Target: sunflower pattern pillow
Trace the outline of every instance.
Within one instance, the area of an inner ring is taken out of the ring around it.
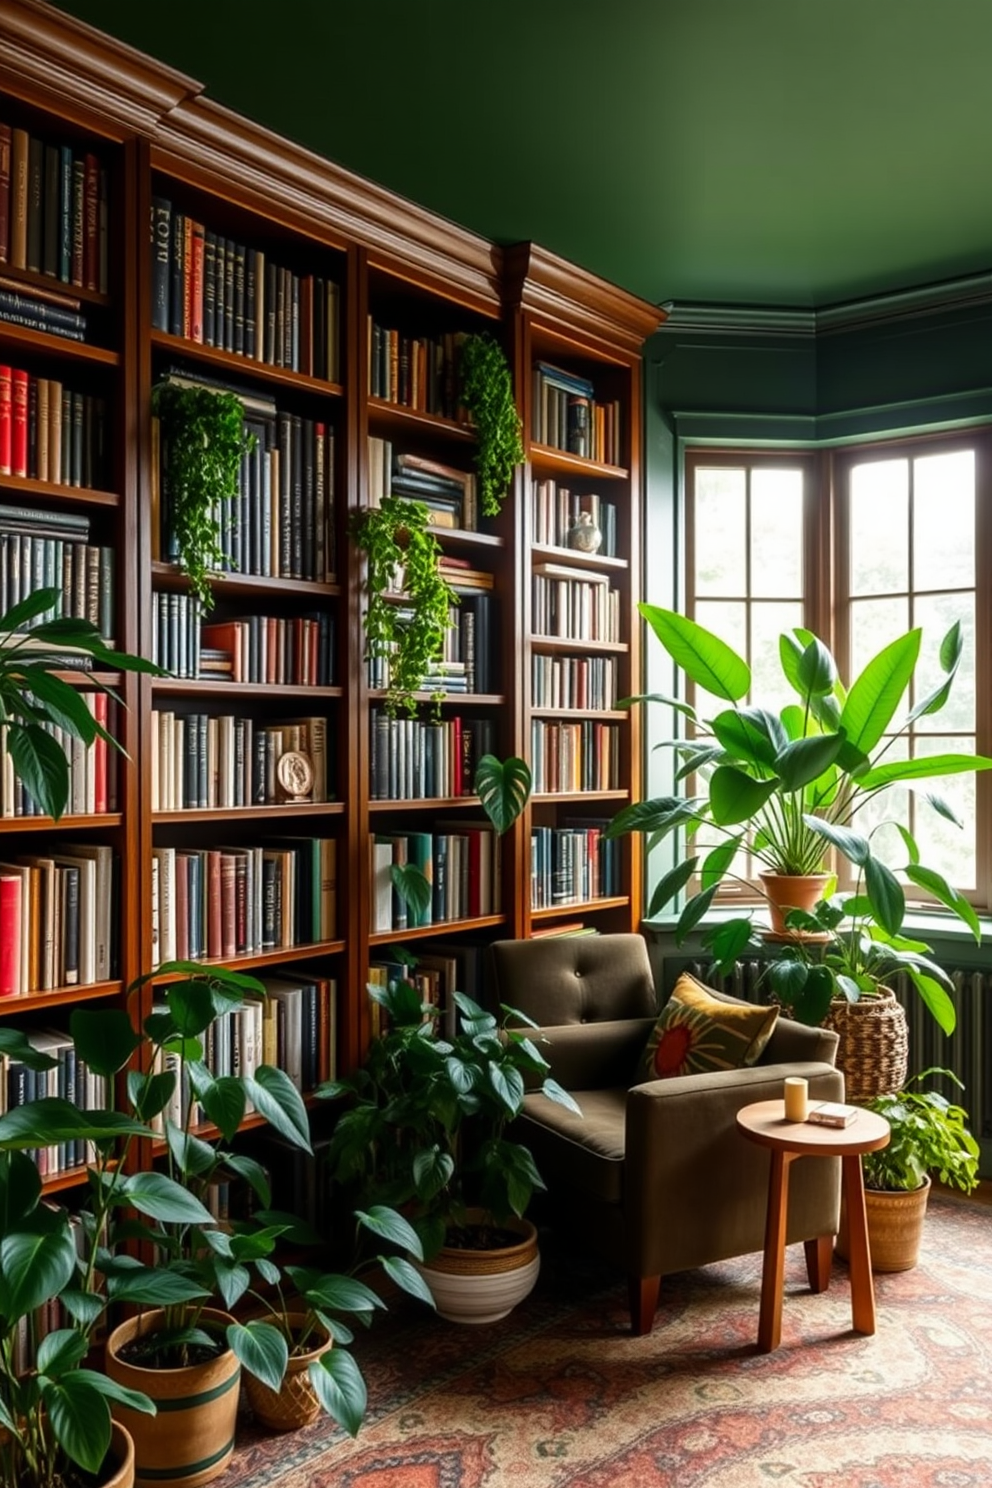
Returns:
[[[639,1079],[647,1080],[746,1067],[754,1064],[767,1044],[779,1014],[779,1008],[725,1003],[687,973],[682,973],[650,1036],[641,1063]]]

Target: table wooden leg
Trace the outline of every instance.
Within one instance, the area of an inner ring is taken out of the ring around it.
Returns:
[[[860,1333],[872,1336],[876,1330],[875,1302],[867,1230],[867,1224],[861,1158],[857,1154],[842,1158],[843,1185],[848,1223],[848,1252],[853,1328]]]
[[[833,1234],[809,1239],[804,1242],[807,1273],[811,1292],[821,1293],[829,1287],[830,1281],[834,1239]]]
[[[780,1344],[784,1280],[784,1270],[789,1167],[794,1154],[773,1150],[771,1155],[758,1339],[759,1352],[772,1352]]]

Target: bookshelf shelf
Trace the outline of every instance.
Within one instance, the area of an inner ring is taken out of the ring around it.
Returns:
[[[560,792],[535,792],[532,798],[535,805],[549,805],[558,803],[596,801],[619,801],[628,799],[629,793],[625,788],[615,790],[595,790]]]
[[[606,556],[598,553],[588,554],[576,549],[534,543],[531,549],[534,558],[563,563],[584,569],[597,570],[608,570],[619,573],[627,571],[629,564],[624,558]]]
[[[534,650],[548,652],[579,652],[587,654],[626,654],[630,648],[626,642],[609,642],[547,636],[538,634],[530,636],[530,644]]]
[[[30,478],[0,473],[0,490],[14,497],[32,500],[39,499],[65,506],[86,506],[119,507],[120,497],[116,492],[106,491],[57,483]]]
[[[73,298],[83,303],[102,308],[110,306],[112,302],[110,295],[78,285],[66,283],[30,269],[17,267],[7,261],[0,265],[0,278],[16,282],[26,292],[34,289],[45,295],[54,291],[59,294]]]
[[[8,817],[0,819],[0,834],[28,831],[32,833],[95,828],[103,829],[120,827],[124,820],[123,814],[118,812],[81,815],[65,815],[57,823],[49,817],[38,816]]]
[[[599,462],[544,445],[531,443],[529,450],[529,459],[536,473],[592,476],[626,482],[630,477],[630,472],[627,468]]]
[[[479,549],[502,549],[505,541],[501,535],[485,532],[448,528],[436,528],[433,533],[443,548],[448,546],[473,547]]]
[[[178,358],[208,368],[233,383],[247,379],[253,382],[262,382],[271,387],[332,398],[342,398],[345,392],[342,385],[253,358],[208,346],[153,329],[149,333],[152,347],[159,351],[171,353]]]
[[[307,818],[340,815],[345,811],[345,803],[338,801],[318,803],[300,801],[260,806],[195,809],[182,809],[171,811],[152,811],[152,820],[154,824],[234,820],[241,821],[253,819],[270,820],[303,816]]]
[[[504,694],[484,694],[465,692],[452,692],[438,695],[428,692],[421,692],[412,695],[417,704],[465,709],[480,707],[494,707],[506,705],[506,698]],[[386,692],[381,689],[370,689],[369,698],[371,702],[380,702],[386,698]]]
[[[369,945],[376,947],[394,945],[399,941],[420,940],[440,935],[444,937],[472,931],[472,932],[503,927],[508,922],[505,914],[448,921],[439,920],[429,925],[401,930],[378,931],[368,934]]]
[[[0,999],[0,1017],[15,1015],[24,1011],[36,1012],[59,1006],[71,1006],[80,1002],[104,999],[121,995],[122,983],[117,980],[67,986],[46,990],[41,990]]]
[[[369,812],[451,809],[450,808],[478,807],[479,799],[474,794],[441,798],[397,799],[373,799],[368,802]]]
[[[389,402],[370,395],[366,400],[369,422],[375,431],[390,434],[395,438],[418,433],[428,433],[468,444],[475,441],[475,429],[470,425]]]
[[[243,971],[273,969],[290,961],[305,961],[344,954],[348,947],[343,939],[323,942],[299,944],[291,947],[283,947],[230,957],[198,958],[195,964],[204,969],[221,966]],[[163,985],[176,978],[165,973],[152,977],[152,985]]]
[[[230,694],[272,699],[312,697],[327,700],[341,699],[345,691],[340,687],[282,683],[278,684],[234,682],[226,678],[182,679],[170,678],[152,678],[152,691],[157,696],[184,696],[213,698],[222,704],[231,701]]]
[[[228,594],[236,596],[268,595],[293,596],[312,601],[341,597],[341,586],[334,583],[223,573],[211,575],[211,584],[216,594]],[[188,589],[187,578],[176,565],[154,559],[151,564],[151,574],[157,588]]]
[[[551,906],[531,909],[531,919],[543,922],[563,916],[571,916],[577,912],[589,912],[628,908],[630,903],[629,897],[620,895],[585,900],[581,899],[568,900]]]
[[[553,718],[565,720],[581,720],[626,722],[630,713],[621,709],[574,709],[543,707],[532,707],[530,711],[533,718]]]
[[[76,362],[111,368],[120,367],[120,353],[109,349],[0,320],[0,341],[13,349],[39,352]]]

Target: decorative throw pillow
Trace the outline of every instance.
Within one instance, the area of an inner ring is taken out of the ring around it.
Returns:
[[[651,1034],[642,1059],[640,1078],[646,1080],[745,1067],[754,1064],[767,1044],[778,1017],[779,1008],[725,1003],[687,973],[682,973]]]

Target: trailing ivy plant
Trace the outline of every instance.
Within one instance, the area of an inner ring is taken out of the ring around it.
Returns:
[[[191,589],[205,611],[211,607],[212,597],[208,575],[219,570],[225,557],[220,544],[221,527],[218,516],[238,494],[238,477],[243,456],[253,448],[254,438],[245,428],[243,405],[236,395],[226,391],[165,380],[153,389],[152,407],[161,421],[163,451],[166,463],[170,527],[177,546],[179,566],[189,579]]]
[[[387,710],[394,715],[401,706],[412,713],[432,664],[441,659],[445,633],[449,626],[449,609],[460,601],[437,566],[440,549],[429,524],[429,511],[423,503],[388,494],[379,506],[359,513],[352,528],[355,541],[367,558],[366,660],[387,659],[390,679],[385,701]],[[402,592],[398,592],[397,573],[403,574]]]
[[[477,430],[476,463],[482,512],[493,517],[498,514],[514,469],[524,458],[520,420],[514,399],[510,369],[502,349],[492,336],[481,333],[468,336],[462,348],[460,363],[460,394],[462,403],[471,415]]]

